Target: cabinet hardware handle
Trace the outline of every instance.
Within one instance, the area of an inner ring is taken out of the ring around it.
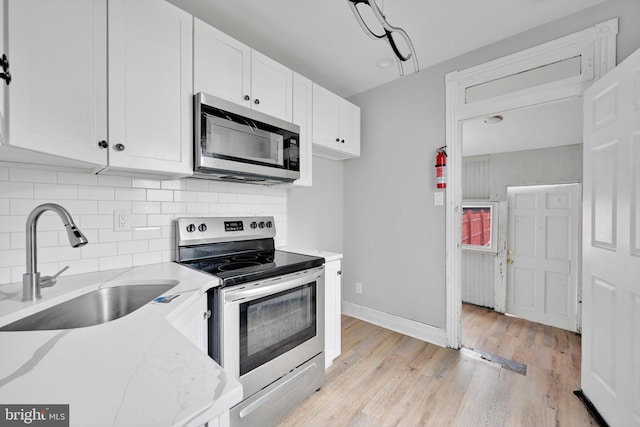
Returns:
[[[342,138],[341,143],[345,143],[345,140],[343,139]]]
[[[335,141],[338,142],[341,140],[338,138],[337,137]]]
[[[103,149],[104,149],[108,148],[108,144],[107,141],[103,140],[102,140],[98,142],[98,146]]]
[[[255,99],[254,102],[256,104],[260,104],[260,100],[259,99]]]
[[[12,79],[12,78],[11,74],[7,71],[8,72],[0,73],[0,79],[4,79],[7,85],[9,85]]]
[[[123,144],[119,143],[114,146],[114,149],[117,151],[124,151],[125,147]]]
[[[3,73],[0,73],[0,78],[6,81],[7,86],[9,85],[12,79],[12,77],[9,71],[9,63],[8,59],[4,53],[0,59],[0,65],[2,69]]]
[[[248,101],[250,100],[250,96],[249,95],[245,95],[244,98],[244,100]]]
[[[210,318],[212,314],[211,310],[208,310],[204,312],[204,319],[208,319]]]
[[[342,270],[338,270],[337,273],[337,275],[342,275]]]

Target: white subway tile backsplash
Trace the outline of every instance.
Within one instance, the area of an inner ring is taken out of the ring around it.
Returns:
[[[145,253],[137,253],[133,254],[133,261],[134,265],[144,265],[158,263],[162,262],[162,252],[147,252]]]
[[[136,188],[115,188],[115,200],[123,200],[142,201],[146,200],[146,191],[148,190]]]
[[[129,241],[118,242],[118,255],[129,254],[134,254],[148,252],[150,248],[149,247],[149,240],[135,240]],[[152,248],[152,250],[156,250],[156,248]]]
[[[81,215],[79,220],[79,224],[76,219],[76,223],[82,230],[106,228],[113,229],[113,215],[105,214],[97,214],[95,215]]]
[[[162,228],[158,226],[154,227],[150,227],[138,228],[132,230],[132,236],[133,240],[145,240],[161,238],[162,236]],[[156,250],[155,248],[152,249]]]
[[[174,202],[162,202],[162,213],[167,214],[179,214],[186,213],[186,206],[184,203]]]
[[[26,257],[24,250],[6,250],[2,252],[2,256],[0,256],[0,267],[9,267],[25,263]]]
[[[113,200],[115,199],[115,192],[113,187],[84,186],[78,186],[78,199],[83,200],[98,200],[102,201]]]
[[[157,180],[147,179],[141,179],[134,178],[132,181],[131,186],[135,188],[141,188],[160,189],[161,187],[161,181]]]
[[[57,184],[72,184],[88,186],[97,186],[97,176],[93,174],[83,173],[76,173],[58,172],[57,177]]]
[[[132,207],[132,213],[137,214],[153,214],[162,212],[161,207],[161,202],[133,202]]]
[[[9,215],[10,213],[10,207],[12,200],[10,199],[0,199],[0,215]],[[16,200],[18,199],[13,199]]]
[[[99,258],[99,270],[107,270],[112,269],[129,267],[133,266],[133,259],[131,253],[126,255],[120,255],[116,256],[104,257]]]
[[[98,235],[99,233],[99,242],[114,242],[130,240],[132,239],[132,231],[114,231],[110,229],[100,229]]]
[[[15,199],[30,199],[34,197],[34,184],[30,183],[18,182],[5,182],[3,181],[0,185],[0,198]]]
[[[209,181],[202,179],[187,179],[186,182],[186,189],[190,191],[210,191],[209,186]]]
[[[173,190],[161,190],[147,189],[147,201],[173,201]]]
[[[76,185],[53,184],[44,184],[36,183],[34,186],[34,198],[46,200],[74,199],[78,199],[78,189]]]
[[[278,231],[276,242],[280,245],[286,244],[287,189],[244,184],[195,179],[173,180],[168,181],[56,171],[46,171],[41,174],[39,169],[28,169],[17,166],[0,167],[0,283],[19,282],[25,270],[25,227],[27,216],[36,205],[48,202],[59,203],[67,209],[89,241],[88,245],[78,249],[71,248],[59,217],[51,212],[43,213],[38,222],[38,241],[39,269],[44,274],[52,274],[65,265],[71,265],[71,270],[66,274],[74,274],[160,262],[166,262],[175,260],[174,235],[174,219],[179,217],[200,216],[274,215]],[[113,231],[113,215],[116,210],[131,211],[131,231],[117,232]]]
[[[57,175],[55,171],[41,170],[30,169],[14,168],[9,168],[9,180],[12,181],[28,182],[47,183],[57,183]]]
[[[184,190],[187,188],[186,181],[184,180],[167,180],[165,181],[161,181],[161,187],[162,189],[175,190]]]
[[[98,175],[98,186],[119,187],[132,187],[132,178],[123,176]]]
[[[91,243],[84,246],[80,248],[82,258],[97,258],[105,256],[113,256],[118,254],[118,243],[114,242],[109,243]]]

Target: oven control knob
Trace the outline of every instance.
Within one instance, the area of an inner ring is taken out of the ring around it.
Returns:
[[[266,227],[268,228],[272,228],[273,224],[271,221],[267,221],[266,223]]]
[[[186,228],[187,232],[191,232],[190,233],[195,231],[196,229],[195,225],[193,224],[189,224]]]
[[[207,229],[207,228],[206,224],[203,223],[198,226],[198,230],[201,232],[205,232]]]
[[[260,229],[263,229],[265,227],[265,223],[262,221],[261,221],[258,226],[259,226]]]
[[[254,222],[251,222],[250,227],[253,229],[257,228],[257,224],[254,220]]]

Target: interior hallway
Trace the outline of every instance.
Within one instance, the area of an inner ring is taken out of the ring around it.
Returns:
[[[470,350],[457,351],[426,343],[347,316],[342,316],[342,354],[328,370],[325,385],[280,422],[279,426],[533,426],[580,426],[597,425],[573,393],[579,387],[580,369],[580,336],[570,332],[498,314],[491,310],[464,304],[463,309],[463,344],[469,348],[475,348],[526,364],[526,376],[504,368],[499,364],[483,360]]]

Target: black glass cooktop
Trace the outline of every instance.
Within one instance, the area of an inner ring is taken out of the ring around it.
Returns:
[[[182,261],[181,264],[196,270],[212,274],[222,279],[222,286],[230,286],[292,273],[324,265],[324,258],[277,250],[258,250],[256,251],[246,251],[208,258],[189,261]]]

